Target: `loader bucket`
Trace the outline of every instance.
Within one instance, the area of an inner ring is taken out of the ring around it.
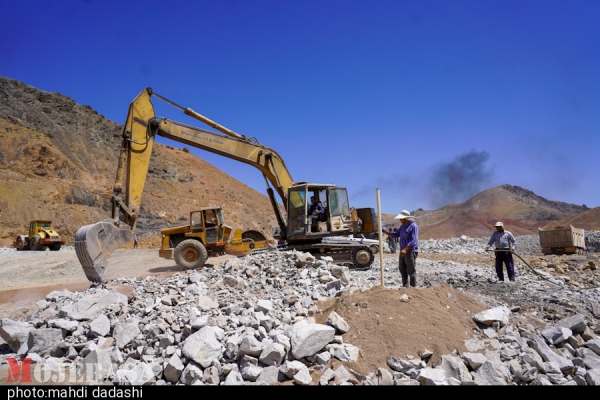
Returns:
[[[77,230],[74,243],[77,256],[85,274],[89,281],[97,283],[103,282],[103,277],[106,267],[108,258],[118,247],[123,247],[132,241],[133,237],[132,231],[129,226],[119,227],[111,220],[107,220],[84,226]]]

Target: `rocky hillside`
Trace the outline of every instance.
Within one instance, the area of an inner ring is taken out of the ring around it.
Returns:
[[[496,221],[503,221],[509,230],[516,234],[527,234],[534,233],[540,227],[580,215],[591,210],[586,207],[562,202],[548,200],[526,189],[511,185],[501,185],[479,193],[463,203],[449,205],[433,211],[420,210],[415,212],[421,228],[422,238],[446,238],[466,235],[475,237],[488,235]],[[392,217],[385,220],[394,221]]]
[[[60,232],[70,241],[77,227],[109,216],[111,190],[116,170],[121,130],[119,125],[105,118],[88,106],[81,105],[62,95],[43,91],[14,80],[0,77],[0,243],[5,245],[11,242],[15,235],[24,232],[30,219],[51,219]],[[226,214],[226,222],[235,227],[258,229],[269,235],[275,223],[268,199],[264,196],[187,151],[156,144],[146,186],[138,228],[141,233],[151,233],[164,226],[183,223],[187,220],[189,211],[206,206],[223,206]],[[123,110],[127,108],[127,99],[123,99]]]
[[[546,226],[548,228],[555,226],[565,226],[572,225],[578,228],[582,228],[586,230],[593,231],[600,231],[600,207],[596,207],[598,208],[593,208],[580,213],[573,216],[569,216],[560,220],[551,223]]]

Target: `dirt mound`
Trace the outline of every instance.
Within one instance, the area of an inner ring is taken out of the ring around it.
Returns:
[[[427,349],[434,352],[433,361],[438,360],[441,355],[449,353],[456,349],[460,350],[464,349],[464,340],[471,337],[476,326],[472,319],[473,314],[486,308],[462,292],[446,286],[439,286],[431,288],[416,288],[395,290],[377,288],[344,296],[323,302],[320,307],[321,311],[316,320],[323,323],[331,311],[337,311],[350,325],[350,331],[344,335],[344,341],[358,346],[361,350],[361,357],[352,367],[361,372],[365,373],[379,367],[387,367],[386,361],[389,356],[404,357],[408,355],[418,356],[419,352]],[[409,302],[403,302],[400,298],[404,293],[409,296]]]

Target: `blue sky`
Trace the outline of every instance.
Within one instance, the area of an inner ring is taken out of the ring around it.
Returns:
[[[374,205],[374,186],[381,186],[385,211],[436,206],[430,194],[433,173],[467,152],[488,153],[484,166],[490,173],[475,186],[487,187],[502,183],[521,185],[552,199],[600,207],[600,154],[600,5],[599,1],[398,1],[126,1],[0,1],[3,24],[0,39],[0,73],[46,90],[60,92],[121,123],[129,100],[146,85],[236,130],[254,137],[281,152],[296,180],[330,182],[348,187],[353,205]],[[265,191],[262,177],[250,167],[202,152],[201,156],[260,191]]]

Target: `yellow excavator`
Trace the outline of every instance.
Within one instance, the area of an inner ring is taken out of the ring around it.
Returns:
[[[112,215],[109,219],[79,228],[75,235],[75,247],[78,258],[88,279],[94,282],[102,282],[107,260],[114,250],[131,242],[139,213],[154,141],[159,136],[251,165],[260,171],[265,178],[268,194],[278,225],[278,231],[275,236],[279,242],[278,249],[291,249],[332,256],[337,262],[346,263],[358,269],[370,269],[379,241],[365,238],[376,232],[374,212],[373,208],[351,209],[346,188],[333,185],[302,182],[294,182],[281,156],[275,151],[261,144],[255,139],[235,132],[225,127],[188,107],[184,107],[148,88],[140,92],[130,105],[122,133],[123,138],[112,199]],[[218,132],[202,129],[165,118],[157,118],[151,100],[153,96],[180,110],[186,115],[204,123]],[[280,209],[279,202],[283,205],[285,212]]]

